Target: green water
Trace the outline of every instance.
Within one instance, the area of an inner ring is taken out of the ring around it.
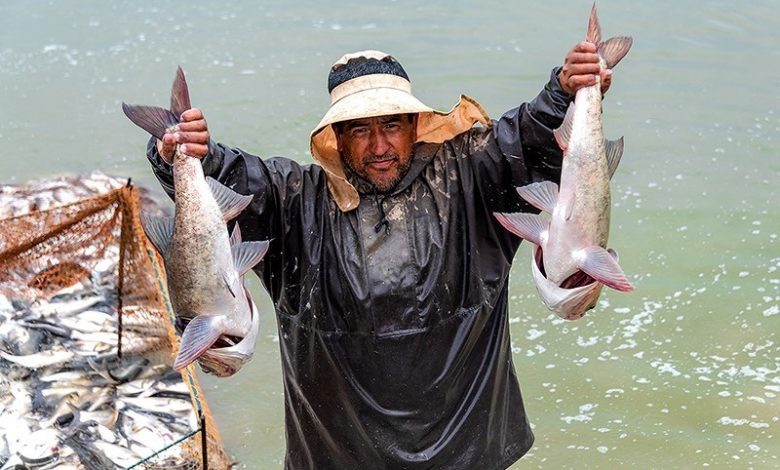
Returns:
[[[604,292],[599,308],[577,322],[558,321],[541,307],[530,284],[528,248],[521,248],[512,277],[510,314],[516,367],[538,441],[529,455],[511,468],[780,468],[780,196],[780,77],[777,73],[780,16],[775,1],[749,2],[599,2],[604,36],[631,34],[635,41],[629,56],[619,66],[604,106],[606,135],[625,136],[626,150],[613,184],[613,218],[610,244],[620,252],[622,266],[638,289],[630,294]],[[584,36],[590,1],[537,2],[342,2],[335,7],[313,2],[224,2],[210,7],[179,2],[27,2],[5,0],[0,7],[0,181],[6,183],[62,173],[83,173],[96,169],[156,187],[143,155],[146,137],[121,115],[120,101],[165,105],[176,64],[186,70],[194,104],[204,109],[214,138],[264,156],[283,155],[308,162],[308,134],[329,104],[325,86],[328,66],[345,52],[376,47],[396,55],[412,77],[416,94],[429,105],[448,110],[461,92],[477,98],[493,116],[535,95],[570,47]],[[254,361],[236,376],[222,381],[203,376],[203,384],[227,450],[247,468],[281,468],[284,448],[282,387],[275,319],[258,281],[251,284],[265,315]]]

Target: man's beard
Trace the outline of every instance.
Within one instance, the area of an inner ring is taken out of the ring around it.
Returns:
[[[350,160],[347,156],[342,156],[342,161],[351,172],[365,182],[377,193],[386,193],[391,192],[406,175],[409,171],[413,158],[408,158],[404,161],[397,155],[393,153],[388,153],[379,158],[375,158],[371,160],[367,160],[365,165],[360,169],[356,169],[351,165]],[[395,176],[390,180],[385,180],[380,187],[371,179],[364,168],[373,161],[380,161],[389,157],[394,158],[398,164]]]

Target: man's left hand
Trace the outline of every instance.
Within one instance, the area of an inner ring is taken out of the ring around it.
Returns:
[[[597,81],[597,75],[601,75],[601,90],[602,94],[606,93],[611,83],[611,79],[612,71],[608,69],[600,70],[599,59],[596,45],[587,41],[583,41],[575,45],[567,54],[564,60],[564,64],[558,76],[559,81],[564,91],[571,95],[575,95],[580,88],[595,85]]]

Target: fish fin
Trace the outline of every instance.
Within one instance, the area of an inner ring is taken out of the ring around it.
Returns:
[[[580,251],[578,262],[580,269],[598,281],[613,289],[623,292],[629,292],[635,288],[628,280],[619,265],[616,259],[616,254],[614,255],[599,246],[590,246]]]
[[[223,215],[225,221],[231,220],[239,214],[251,203],[253,196],[249,195],[242,195],[232,190],[216,180],[210,177],[206,177],[206,181]]]
[[[241,231],[238,223],[236,222],[234,225],[233,231],[231,233],[229,241],[230,241],[230,245],[231,247],[241,243],[242,240]]]
[[[188,88],[183,71],[180,66],[177,69],[176,76],[172,86],[170,110],[176,117],[180,119],[181,114],[185,111],[191,108]]]
[[[249,242],[243,242],[236,245],[232,246],[232,253],[235,266],[241,277],[257,264],[263,258],[267,251],[269,246],[269,241],[251,241]]]
[[[546,237],[546,233],[549,229],[549,223],[538,215],[526,213],[494,213],[494,215],[501,225],[510,232],[537,245],[542,245],[542,239]]]
[[[601,30],[600,25],[597,14],[595,2],[594,1],[592,8],[589,19],[588,29],[586,37],[586,41],[590,42],[597,45],[601,42]]]
[[[236,298],[236,294],[232,289],[230,280],[224,271],[222,274],[222,280],[224,285],[230,293],[233,298]]]
[[[139,105],[129,105],[122,102],[122,107],[125,114],[133,123],[145,130],[155,137],[161,140],[169,128],[179,123],[179,117],[175,115],[170,111],[160,107]]]
[[[613,37],[598,45],[598,54],[605,60],[607,69],[613,69],[628,52],[632,45],[633,41],[632,37],[624,36],[620,36],[618,37]]]
[[[521,197],[539,210],[552,214],[554,208],[558,197],[558,185],[551,181],[543,181],[516,188]]]
[[[174,369],[180,370],[187,366],[194,361],[210,348],[226,330],[225,319],[224,315],[198,315],[189,322],[189,323],[182,334],[180,347],[173,365]]]
[[[609,177],[611,179],[616,171],[624,150],[624,139],[622,137],[616,140],[605,140],[605,150],[608,167]]]
[[[144,231],[161,256],[165,257],[168,251],[174,231],[174,219],[171,217],[154,217],[141,212],[141,223]]]
[[[572,216],[576,198],[576,192],[572,192],[569,199],[568,204],[565,205],[563,209],[564,211],[564,218],[565,222],[570,220]]]
[[[575,110],[575,104],[573,101],[569,106],[561,126],[554,130],[553,131],[555,139],[562,151],[566,154],[571,134],[574,114]]]

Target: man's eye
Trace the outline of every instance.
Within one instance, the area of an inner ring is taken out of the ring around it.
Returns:
[[[359,127],[357,128],[353,128],[351,131],[352,136],[355,137],[365,135],[367,131],[367,128],[363,127]]]
[[[383,127],[387,130],[394,130],[399,128],[400,127],[398,123],[386,123]]]

